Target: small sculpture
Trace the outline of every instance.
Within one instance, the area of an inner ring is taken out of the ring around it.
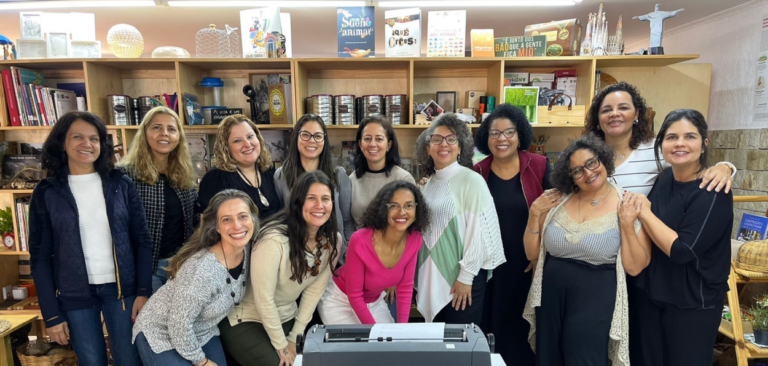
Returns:
[[[143,37],[139,31],[133,26],[126,24],[118,24],[109,29],[107,36],[107,42],[110,49],[116,57],[123,58],[136,58],[140,57],[144,49],[144,42]]]
[[[16,53],[16,49],[14,44],[11,40],[4,36],[0,35],[0,60],[13,60],[17,59]]]
[[[151,56],[153,58],[191,58],[189,52],[182,48],[173,46],[162,46],[158,47],[152,51]]]
[[[239,32],[234,32],[239,28],[233,28],[225,24],[225,30],[216,29],[215,24],[211,24],[206,28],[202,29],[196,33],[196,57],[201,58],[237,58],[241,57],[240,51],[240,45]]]
[[[670,12],[660,11],[660,4],[656,4],[654,12],[644,15],[632,17],[633,19],[637,19],[641,21],[649,21],[651,30],[650,41],[650,46],[648,54],[655,55],[663,55],[664,53],[662,45],[663,27],[663,23],[665,19],[675,17],[685,9],[680,9]]]

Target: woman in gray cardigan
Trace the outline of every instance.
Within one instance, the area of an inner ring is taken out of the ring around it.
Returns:
[[[133,337],[145,366],[164,365],[185,365],[206,366],[227,365],[219,337],[218,323],[234,308],[236,314],[246,288],[248,257],[244,255],[248,250],[259,229],[257,208],[248,195],[241,191],[228,189],[216,194],[203,214],[201,225],[192,236],[189,241],[171,260],[167,270],[170,281],[152,296],[137,317],[133,330]]]

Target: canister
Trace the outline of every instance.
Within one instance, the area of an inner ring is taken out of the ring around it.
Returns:
[[[139,125],[142,121],[141,115],[140,111],[139,100],[135,98],[131,98],[132,105],[131,109],[132,123],[134,125]]]
[[[141,96],[137,98],[138,102],[139,110],[139,118],[137,124],[143,121],[144,116],[155,106],[155,103],[150,96]]]
[[[364,118],[378,115],[383,114],[384,110],[384,99],[383,95],[365,95],[359,98],[358,107],[359,119],[361,120]]]
[[[407,98],[405,94],[395,94],[391,95],[386,95],[384,99],[385,103],[385,114],[392,123],[394,125],[400,125],[403,121],[401,118],[402,114],[403,106],[407,106],[406,100]]]
[[[334,124],[339,125],[352,125],[356,124],[355,101],[355,96],[350,94],[334,95]]]
[[[329,125],[333,124],[333,96],[329,94],[319,94],[313,95],[311,97],[312,108],[310,113],[320,116],[323,120],[323,124]]]
[[[131,105],[132,107],[131,97],[126,95],[107,95],[108,108],[110,112],[110,123],[113,125],[131,125],[132,118],[131,117]]]

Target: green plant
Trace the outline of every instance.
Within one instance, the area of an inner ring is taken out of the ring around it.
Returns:
[[[752,316],[752,320],[753,330],[760,331],[768,331],[768,294],[764,294],[755,298],[756,301],[755,306],[751,307],[749,311]]]
[[[13,232],[13,220],[10,206],[4,209],[0,210],[0,235],[9,232]]]

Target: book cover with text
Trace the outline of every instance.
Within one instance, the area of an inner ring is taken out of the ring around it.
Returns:
[[[471,57],[494,57],[494,29],[472,29],[470,33],[471,43]]]
[[[375,57],[375,15],[373,6],[365,6],[363,7],[341,7],[337,8],[338,57],[354,58]]]
[[[385,11],[384,37],[385,41],[385,57],[420,57],[421,47],[421,11],[418,7],[417,8],[403,9]]]
[[[766,233],[768,230],[768,217],[755,215],[744,213],[738,230],[736,240],[745,242],[766,239]]]
[[[427,51],[427,57],[465,57],[466,10],[457,10],[455,11],[430,11],[428,14]]]

